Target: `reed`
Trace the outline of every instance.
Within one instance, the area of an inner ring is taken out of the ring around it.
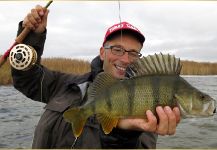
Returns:
[[[77,59],[61,58],[43,58],[42,60],[42,64],[51,70],[63,72],[65,73],[82,74],[90,71],[90,63],[87,61]],[[183,65],[181,73],[183,75],[217,75],[217,63],[202,62],[186,61],[181,61],[182,66]],[[10,69],[9,61],[7,61],[0,69],[0,85],[7,85],[12,84],[11,72]]]
[[[185,61],[181,61],[182,67],[183,65],[182,69],[181,74],[186,75],[217,75],[217,63],[203,62],[187,61],[187,60]]]
[[[90,71],[90,63],[88,61],[77,59],[61,58],[46,58],[42,59],[42,65],[43,65],[52,70],[57,71],[63,72],[65,73],[82,74]]]
[[[7,85],[12,83],[11,70],[10,69],[9,60],[7,60],[7,62],[3,65],[1,66],[0,71],[0,85]]]

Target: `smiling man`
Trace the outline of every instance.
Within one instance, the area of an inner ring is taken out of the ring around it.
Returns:
[[[97,74],[102,71],[109,73],[116,78],[121,79],[125,78],[127,75],[127,68],[130,64],[141,56],[140,50],[141,52],[145,38],[141,32],[135,27],[129,23],[125,22],[119,23],[114,25],[107,30],[102,46],[100,50],[99,56],[94,59],[91,64],[91,72],[82,75],[66,74],[59,72],[52,71],[41,65],[40,62],[41,56],[43,52],[46,35],[46,30],[48,11],[37,4],[19,25],[18,35],[26,27],[31,29],[32,31],[24,41],[23,43],[32,46],[37,52],[38,56],[37,65],[26,71],[21,71],[12,69],[12,74],[14,87],[33,100],[46,103],[45,111],[42,116],[35,130],[32,148],[156,148],[157,134],[164,135],[171,135],[175,133],[176,127],[180,120],[180,113],[177,107],[173,109],[167,106],[163,108],[159,106],[156,110],[159,120],[158,122],[156,117],[151,111],[143,112],[147,116],[147,120],[141,119],[134,119],[130,118],[120,119],[116,128],[108,135],[104,134],[100,125],[94,116],[90,117],[87,121],[80,138],[75,138],[72,132],[71,125],[63,119],[63,113],[67,110],[72,107],[81,105],[88,100],[86,97],[86,93],[89,83],[93,82]]]
[[[127,66],[131,63],[143,55],[140,52],[142,48],[143,43],[145,40],[144,36],[140,33],[140,31],[127,22],[123,22],[114,25],[108,29],[104,39],[103,46],[100,50],[100,57],[104,62],[104,71],[110,73],[115,77],[120,79],[125,77]]]

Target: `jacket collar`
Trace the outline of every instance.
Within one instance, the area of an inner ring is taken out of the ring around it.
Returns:
[[[99,55],[97,56],[92,60],[91,65],[91,70],[92,80],[94,80],[98,73],[103,72],[103,61],[101,60]]]

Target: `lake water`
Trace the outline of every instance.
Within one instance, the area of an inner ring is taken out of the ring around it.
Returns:
[[[31,148],[31,146],[34,130],[40,117],[44,110],[43,111],[44,104],[37,102],[35,102],[27,98],[20,93],[11,86],[0,86],[0,148]],[[217,113],[213,117],[203,118],[183,119],[177,128],[176,134],[172,136],[159,136],[157,144],[157,148],[217,148]],[[197,88],[207,93],[217,100],[217,76],[184,76],[184,78]]]

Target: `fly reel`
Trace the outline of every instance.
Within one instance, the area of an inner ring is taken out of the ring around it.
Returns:
[[[10,51],[9,58],[10,63],[12,67],[18,70],[22,70],[24,71],[29,69],[36,63],[37,59],[37,54],[34,48],[28,45],[23,44],[19,44],[15,46],[14,46],[12,50]]]

